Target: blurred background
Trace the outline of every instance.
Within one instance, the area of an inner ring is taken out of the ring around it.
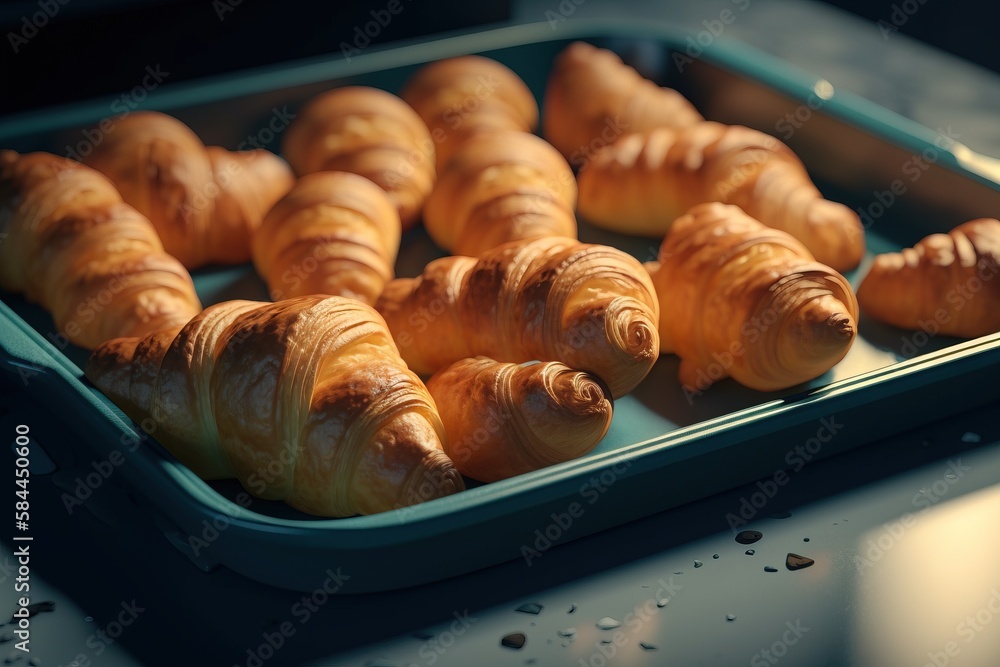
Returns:
[[[510,21],[544,20],[547,8],[559,12],[560,0],[493,0],[485,2],[394,0],[406,10],[403,20],[388,21],[373,37],[354,32],[390,5],[390,0],[298,4],[249,0],[19,0],[0,3],[0,24],[4,42],[0,51],[0,115],[132,89],[147,64],[159,64],[173,82],[296,59],[330,54],[342,58],[343,46],[368,41],[374,44]],[[829,3],[872,23],[872,32],[888,40],[902,33],[1000,74],[1000,49],[995,48],[995,31],[1000,22],[1000,5],[936,0],[833,0]],[[565,0],[577,15],[594,15],[603,11],[660,19],[689,9],[696,3],[673,0],[611,2],[604,0]],[[701,15],[707,15],[704,3],[699,3]],[[822,33],[823,25],[812,27]]]

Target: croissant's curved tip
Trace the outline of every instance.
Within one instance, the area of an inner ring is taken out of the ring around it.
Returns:
[[[447,496],[465,490],[465,481],[449,457],[442,450],[433,450],[425,459],[422,466],[416,469],[410,474],[401,490],[402,505],[408,506]]]
[[[840,343],[848,341],[854,338],[857,332],[856,324],[853,318],[847,312],[833,314],[826,320],[825,325],[822,330],[826,338],[835,343]]]

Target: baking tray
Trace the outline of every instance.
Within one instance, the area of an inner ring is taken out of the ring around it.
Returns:
[[[86,351],[61,344],[49,315],[16,296],[3,293],[0,314],[3,369],[18,376],[30,392],[70,422],[81,447],[90,447],[78,468],[61,471],[67,493],[101,462],[116,461],[107,485],[120,490],[112,502],[93,497],[82,504],[111,523],[131,502],[201,569],[225,566],[258,581],[286,588],[357,593],[395,589],[448,577],[520,557],[529,566],[555,545],[760,478],[762,491],[719,519],[720,525],[781,510],[780,483],[810,462],[999,398],[1000,333],[968,341],[903,331],[861,318],[859,338],[847,357],[826,375],[785,392],[759,393],[724,380],[698,396],[685,395],[677,381],[677,358],[664,355],[638,389],[617,401],[612,426],[599,447],[580,459],[415,506],[372,516],[331,520],[303,515],[282,504],[254,499],[248,504],[237,483],[200,481],[81,377]],[[208,144],[245,148],[248,137],[277,151],[283,124],[310,97],[334,86],[364,84],[396,92],[421,63],[477,52],[508,64],[540,99],[554,56],[574,39],[614,49],[646,75],[686,93],[708,118],[749,125],[779,136],[797,150],[826,196],[866,210],[869,253],[860,267],[848,276],[856,287],[875,253],[897,248],[968,219],[1000,213],[1000,188],[995,163],[943,135],[832,87],[830,83],[740,43],[719,39],[695,58],[687,57],[688,34],[654,23],[567,21],[554,30],[546,23],[503,28],[367,52],[352,58],[309,61],[151,90],[141,106],[171,113],[191,126]],[[66,155],[86,150],[86,129],[117,112],[112,98],[5,119],[0,126],[0,145],[22,151],[45,150]],[[266,298],[265,286],[248,265],[195,271],[196,288],[206,304],[229,298]],[[405,235],[396,274],[416,275],[427,261],[442,254],[419,229]],[[644,261],[655,257],[659,240],[619,236],[581,223],[580,239],[620,246]],[[890,206],[878,197],[899,179],[910,178],[909,160],[922,158],[926,165]]]

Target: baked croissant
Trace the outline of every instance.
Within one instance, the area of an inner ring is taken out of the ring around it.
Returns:
[[[83,162],[103,173],[116,185],[124,200],[150,219],[157,231],[165,249],[190,269],[212,264],[237,264],[249,261],[251,237],[269,208],[292,187],[294,178],[288,166],[274,154],[262,149],[234,152],[218,147],[206,147],[195,133],[178,119],[159,112],[141,111],[118,119]]]
[[[567,163],[553,147],[535,135],[513,130],[478,134],[466,140],[458,149],[439,178],[425,206],[424,227],[437,245],[455,254],[474,256],[508,241],[553,236],[576,238],[577,230],[574,212],[577,194],[576,181]]]
[[[557,56],[548,80],[544,98],[543,136],[563,154],[574,168],[580,168],[590,160],[596,150],[614,141],[624,132],[644,133],[659,127],[684,128],[704,119],[686,98],[673,89],[659,86],[639,74],[612,52],[583,42],[573,42]]]
[[[833,269],[815,261],[809,251],[790,235],[757,222],[735,206],[709,202],[695,207],[675,221],[662,244],[652,279],[661,305],[659,330],[662,353],[675,352],[681,359],[679,379],[688,389],[699,392],[727,375],[749,388],[765,391],[787,388],[822,375],[845,356],[857,335],[858,302],[847,280]]]
[[[865,252],[864,230],[857,214],[845,205],[825,200],[811,181],[802,163],[786,145],[770,135],[748,128],[706,121],[680,130],[657,129],[645,135],[629,134],[599,152],[579,175],[579,214],[597,226],[633,234],[663,236],[674,220],[694,205],[713,201],[734,204],[759,221],[793,235],[805,245],[819,261],[841,272],[857,267]]]
[[[1000,331],[1000,280],[996,279],[1000,269],[1000,222],[996,219],[975,219],[957,226],[947,234],[931,234],[912,247],[897,252],[878,255],[858,289],[858,299],[863,311],[875,319],[902,328],[925,331],[931,335],[938,334],[972,338]]]
[[[422,381],[404,366],[382,319],[370,307],[352,299],[312,295],[273,303],[229,301],[212,305],[181,328],[167,329],[144,337],[110,340],[93,352],[85,371],[88,378],[133,420],[156,419],[155,438],[198,475],[206,479],[236,477],[250,493],[265,499],[282,500],[305,512],[334,517],[376,513],[461,491],[464,482],[440,447],[444,433],[435,406]]]
[[[173,257],[165,253],[151,222],[125,203],[111,182],[101,174],[77,162],[46,153],[19,154],[6,149],[0,152],[0,259],[0,287],[10,292],[23,293],[28,300],[38,303],[51,314],[59,333],[72,343],[90,350],[107,339],[123,336],[137,336],[185,322],[202,310],[188,271]]]
[[[282,152],[298,176],[320,171],[348,171],[368,178],[384,189],[397,207],[403,230],[409,229],[418,222],[423,205],[433,186],[435,177],[435,148],[427,126],[410,106],[393,94],[379,89],[361,86],[351,86],[328,91],[313,98],[304,106],[283,135]]]
[[[468,55],[435,61],[420,68],[407,82],[400,95],[425,122],[435,143],[437,171],[440,173],[459,145],[470,136],[483,131],[508,130],[532,132],[537,128],[539,111],[535,98],[525,83],[511,70],[497,61],[480,56]]]
[[[431,377],[426,386],[437,403],[446,432],[445,451],[463,475],[485,482],[500,480],[580,457],[593,449],[606,434],[612,417],[613,401],[605,384],[596,376],[572,369],[559,362],[525,364],[501,363],[485,357],[460,360]]]
[[[432,261],[417,278],[397,278],[387,284],[375,307],[384,316],[405,361],[416,372],[427,376],[461,359],[482,355],[501,361],[519,363],[533,360],[560,361],[572,368],[592,373],[607,383],[614,398],[628,393],[646,376],[657,358],[659,342],[656,325],[660,310],[649,276],[636,259],[617,249],[554,237],[511,242],[487,251],[478,258],[451,256]]]
[[[273,300],[315,294],[348,296],[372,305],[386,283],[393,278],[393,268],[400,242],[401,231],[397,210],[383,190],[365,177],[346,172],[319,172],[301,177],[289,193],[269,211],[253,240],[253,260],[258,273],[266,280]]]

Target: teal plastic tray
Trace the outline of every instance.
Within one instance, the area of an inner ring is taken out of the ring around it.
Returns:
[[[80,480],[108,461],[114,465],[108,484],[122,490],[114,502],[134,502],[193,563],[206,570],[221,565],[268,584],[307,591],[336,587],[339,594],[388,590],[440,579],[519,557],[530,565],[552,546],[757,479],[761,489],[731,521],[780,510],[782,483],[810,462],[999,398],[1000,334],[967,341],[898,330],[861,318],[859,338],[847,357],[824,377],[784,392],[761,394],[724,380],[698,396],[685,395],[677,381],[677,358],[665,355],[635,392],[617,401],[611,429],[596,450],[581,459],[416,506],[373,516],[331,520],[302,515],[282,504],[249,498],[235,482],[207,483],[195,477],[81,377],[86,351],[61,344],[49,315],[15,295],[3,294],[0,312],[3,369],[17,376],[37,399],[57,408],[80,440],[79,467],[61,471],[65,480]],[[304,101],[326,88],[362,83],[395,92],[421,63],[476,52],[504,62],[522,76],[540,100],[553,58],[571,41],[581,39],[613,49],[647,75],[681,90],[711,119],[753,126],[785,139],[800,154],[825,194],[866,212],[869,255],[850,277],[855,287],[876,253],[909,245],[931,231],[944,231],[967,219],[1000,213],[996,164],[943,135],[831,87],[829,83],[739,43],[718,40],[695,59],[683,59],[687,35],[656,24],[565,22],[554,32],[547,23],[498,29],[364,53],[350,59],[317,60],[152,90],[142,107],[167,111],[186,122],[208,143],[237,148],[254,142],[277,150],[282,129]],[[107,99],[2,120],[0,147],[81,155],[91,141],[85,131],[116,111]],[[265,286],[249,266],[199,270],[194,281],[205,304],[232,298],[266,299]],[[396,274],[416,275],[427,261],[442,254],[419,229],[405,235]],[[660,240],[626,237],[594,229],[581,220],[581,239],[623,247],[641,260],[653,259]],[[121,509],[95,496],[81,504],[112,523]],[[888,205],[884,195],[902,178],[907,188]],[[918,178],[909,181],[914,159],[924,160]]]

